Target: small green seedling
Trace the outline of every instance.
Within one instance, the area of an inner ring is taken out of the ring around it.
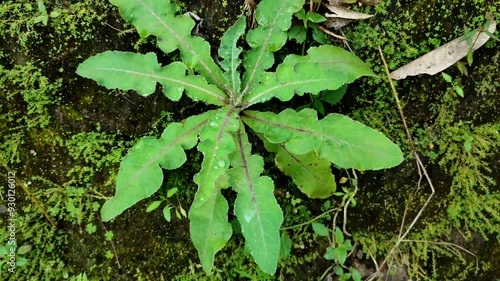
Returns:
[[[186,212],[182,206],[180,204],[176,206],[168,200],[170,198],[178,192],[178,188],[172,188],[167,191],[167,192],[166,196],[160,196],[161,200],[158,200],[151,202],[146,211],[147,212],[151,212],[158,208],[161,204],[163,201],[167,202],[166,206],[164,206],[163,211],[163,215],[165,219],[169,222],[171,221],[171,210],[174,209],[177,218],[180,219],[183,217],[186,218],[187,216]]]
[[[6,265],[10,270],[7,271],[15,270],[15,267],[21,267],[27,264],[28,260],[23,256],[32,250],[32,245],[24,245],[18,248],[16,244],[12,245],[0,245],[0,271],[5,270]],[[15,260],[14,264],[11,263]]]
[[[441,73],[444,80],[452,85],[455,91],[459,96],[463,98],[464,96],[464,92],[461,86],[453,80],[451,76],[443,72]]]
[[[43,0],[38,0],[38,8],[40,15],[35,18],[34,21],[35,24],[40,22],[45,26],[47,26],[49,18],[55,18],[59,16],[61,14],[57,11],[53,11],[49,14],[48,14],[45,6]]]

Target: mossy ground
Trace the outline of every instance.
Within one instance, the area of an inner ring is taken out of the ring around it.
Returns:
[[[12,276],[4,263],[0,276],[20,280],[61,280],[85,273],[93,280],[240,280],[246,277],[255,280],[316,280],[331,265],[322,257],[328,242],[316,236],[308,225],[286,231],[292,239],[292,255],[281,262],[275,279],[261,273],[246,254],[239,234],[217,257],[213,277],[206,277],[199,266],[196,253],[190,241],[187,220],[175,218],[168,224],[159,211],[145,213],[149,200],[139,203],[111,223],[101,224],[98,211],[105,198],[113,194],[114,181],[121,158],[140,136],[159,134],[168,122],[181,120],[199,108],[186,99],[174,105],[160,94],[145,99],[134,94],[106,90],[75,74],[76,66],[89,56],[109,49],[149,51],[155,49],[153,41],[138,38],[107,1],[44,1],[48,12],[57,10],[60,15],[49,19],[47,26],[32,21],[40,14],[35,3],[19,0],[9,0],[0,4],[0,81],[3,87],[0,109],[0,156],[41,202],[49,215],[57,224],[56,230],[17,185],[17,237],[19,245],[33,245],[32,250],[24,255],[29,261]],[[436,194],[419,222],[398,251],[391,265],[404,265],[418,280],[491,280],[499,275],[496,265],[500,264],[500,195],[498,168],[500,164],[500,121],[499,42],[491,41],[474,53],[474,61],[466,77],[453,67],[445,71],[464,89],[465,97],[461,99],[439,75],[413,77],[397,83],[407,120],[417,148],[426,165],[436,188]],[[376,18],[344,28],[350,48],[373,67],[379,78],[364,80],[350,87],[345,99],[337,106],[326,110],[339,111],[381,131],[399,144],[410,155],[405,135],[378,55],[377,46],[381,46],[392,70],[448,41],[463,34],[463,24],[475,29],[483,23],[485,13],[490,12],[498,18],[498,4],[493,1],[418,0],[412,1],[383,0],[378,6],[357,8],[365,12],[376,14]],[[347,226],[364,253],[348,263],[373,267],[367,253],[380,261],[394,243],[406,206],[407,226],[430,192],[426,184],[413,194],[419,176],[410,156],[404,164],[394,170],[363,173],[359,175],[358,205],[349,209]],[[322,213],[323,200],[309,200],[293,188],[293,183],[272,166],[273,158],[266,156],[267,173],[276,181],[276,194],[285,214],[285,226],[297,225]],[[202,32],[215,48],[223,31],[241,11],[242,1],[204,1],[184,1],[183,9],[195,12],[205,19]],[[196,188],[190,179],[199,167],[199,155],[193,152],[190,161],[182,169],[165,173],[169,187],[177,186],[182,190],[173,202],[188,208]],[[479,261],[479,270],[475,270],[475,258],[461,250],[455,251],[445,242],[456,244],[474,253]],[[3,198],[6,191],[7,171],[0,174]],[[4,242],[9,233],[2,227],[0,236]],[[331,215],[320,221],[331,227]],[[470,149],[463,145],[472,138]],[[347,174],[339,170],[338,178]],[[292,101],[295,107],[301,99]]]

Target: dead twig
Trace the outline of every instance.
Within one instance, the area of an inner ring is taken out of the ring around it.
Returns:
[[[316,24],[317,27],[324,32],[329,35],[342,40],[346,40],[346,37],[339,35],[336,34],[327,29],[319,24]]]
[[[110,239],[110,242],[113,253],[115,258],[116,263],[118,267],[118,268],[122,268],[121,267],[118,257],[115,247],[115,245],[113,239]],[[104,224],[98,215],[98,219],[101,225],[105,231],[105,232],[109,232],[108,231]]]
[[[398,95],[390,75],[389,69],[384,57],[384,56],[381,48],[379,44],[378,49],[385,68],[386,72],[399,113],[404,126],[405,131],[409,142],[409,145],[416,162],[419,175],[419,180],[416,188],[420,188],[420,183],[424,176],[431,189],[431,193],[417,214],[404,233],[402,233],[405,217],[403,219],[400,231],[398,238],[396,242],[380,265],[377,270],[377,274],[375,274],[366,280],[372,280],[378,276],[391,257],[394,252],[404,240],[416,223],[420,218],[422,216],[423,212],[430,202],[432,198],[435,193],[435,190],[431,180],[423,164],[418,155],[414,146],[412,138],[407,125],[406,121]],[[406,210],[404,216],[406,216]]]

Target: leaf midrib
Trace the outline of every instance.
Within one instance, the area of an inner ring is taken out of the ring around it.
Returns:
[[[135,182],[135,181],[142,173],[146,168],[154,164],[160,165],[158,164],[160,163],[156,163],[156,160],[167,151],[180,142],[185,136],[190,134],[208,123],[208,119],[182,134],[173,141],[142,166],[129,180],[130,183]]]
[[[258,222],[260,232],[264,242],[265,244],[266,239],[264,239],[265,233],[264,234],[264,229],[261,227],[263,224],[260,212],[257,201],[255,197],[255,193],[254,191],[253,184],[250,173],[249,168],[247,164],[247,160],[245,155],[243,141],[241,137],[241,134],[238,134],[238,143],[240,150],[240,156],[242,161],[242,165],[244,169],[245,173],[245,175],[249,188],[252,200],[253,203],[256,211],[259,223]],[[267,257],[269,256],[268,252],[267,247],[263,247],[265,252],[265,256]]]
[[[258,58],[252,71],[249,78],[244,90],[243,90],[241,95],[244,96],[249,89],[250,86],[257,70],[259,68],[261,59],[263,56],[264,51],[266,51],[266,48],[272,33],[274,31],[275,25],[279,16],[285,5],[283,4],[287,1],[284,1],[280,7],[280,8],[277,14],[278,16],[275,17],[273,23],[269,27],[269,31],[264,42],[261,47],[260,54],[259,52]]]
[[[372,150],[368,150],[364,147],[353,144],[349,142],[344,141],[344,140],[332,137],[309,130],[301,128],[298,128],[290,126],[272,122],[267,120],[261,119],[243,112],[244,117],[251,119],[255,121],[263,123],[268,125],[299,132],[309,134],[316,137],[321,138],[329,139],[333,141],[335,141],[348,145],[348,146],[357,148],[364,151],[372,151]],[[317,120],[315,121],[319,122],[322,120]],[[378,152],[376,151],[378,150],[373,150],[374,151]]]
[[[313,79],[290,82],[279,83],[279,85],[269,88],[258,94],[252,98],[248,100],[242,104],[242,110],[247,108],[254,104],[259,103],[258,99],[263,96],[270,92],[277,90],[280,90],[285,87],[292,86],[299,84],[300,85],[306,83],[319,83],[325,81],[329,81],[332,79],[330,78],[322,78],[320,79]]]
[[[217,149],[223,134],[227,132],[224,130],[231,115],[234,111],[234,109],[229,110],[224,119],[221,126],[215,142],[214,151],[211,156],[209,165],[207,169],[209,172],[213,166],[218,164],[214,164]],[[215,209],[218,192],[218,188],[214,182],[215,187],[212,196],[212,202],[211,207],[212,206],[210,218],[208,226],[208,231],[211,230],[214,219]],[[209,235],[212,236],[211,233],[207,235],[207,239],[204,239],[203,252],[205,253],[209,251],[207,251],[209,239],[208,240]],[[202,182],[204,183],[207,182],[207,178],[209,175],[208,172]]]
[[[226,104],[229,103],[227,99],[222,97],[215,92],[209,90],[203,87],[196,86],[196,85],[185,82],[181,80],[166,77],[153,74],[149,74],[141,72],[134,71],[114,68],[106,68],[102,67],[100,68],[96,68],[96,70],[100,70],[116,72],[120,72],[144,77],[153,78],[157,80],[162,80],[174,82],[183,85],[206,93]],[[185,76],[186,78],[190,76]]]

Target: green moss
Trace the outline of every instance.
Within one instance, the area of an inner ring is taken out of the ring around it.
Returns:
[[[445,71],[453,76],[453,81],[464,89],[465,97],[460,99],[451,85],[446,83],[440,75],[412,77],[396,83],[414,142],[432,178],[437,192],[424,214],[408,237],[409,241],[400,245],[392,264],[405,264],[412,276],[425,276],[424,280],[468,280],[472,277],[483,276],[487,279],[493,276],[492,266],[500,262],[480,250],[488,247],[483,243],[497,243],[500,234],[499,219],[500,209],[496,203],[500,198],[494,169],[500,141],[499,136],[500,120],[497,113],[500,105],[497,95],[500,85],[496,78],[499,74],[498,43],[492,40],[475,52],[473,65],[469,67],[470,77],[462,76],[455,67]],[[428,187],[424,185],[414,197],[410,196],[419,177],[415,170],[408,145],[377,49],[379,43],[392,70],[463,34],[463,23],[472,28],[482,26],[486,12],[492,12],[498,17],[498,10],[488,1],[476,1],[471,3],[438,0],[430,2],[420,1],[404,7],[399,1],[386,1],[374,7],[363,8],[364,12],[376,13],[379,19],[355,24],[344,31],[354,52],[370,63],[379,75],[380,80],[365,80],[360,85],[351,87],[344,111],[358,120],[381,131],[400,144],[408,156],[408,164],[396,170],[378,174],[369,173],[360,177],[360,185],[363,190],[359,195],[360,213],[352,211],[351,227],[356,229],[355,240],[362,244],[365,253],[369,252],[376,257],[384,257],[394,244],[404,211],[407,207],[406,222],[413,218],[428,196]],[[479,254],[479,271],[475,266],[476,259],[464,251],[440,242],[457,243],[466,249]],[[463,240],[456,240],[456,231],[464,233]]]

